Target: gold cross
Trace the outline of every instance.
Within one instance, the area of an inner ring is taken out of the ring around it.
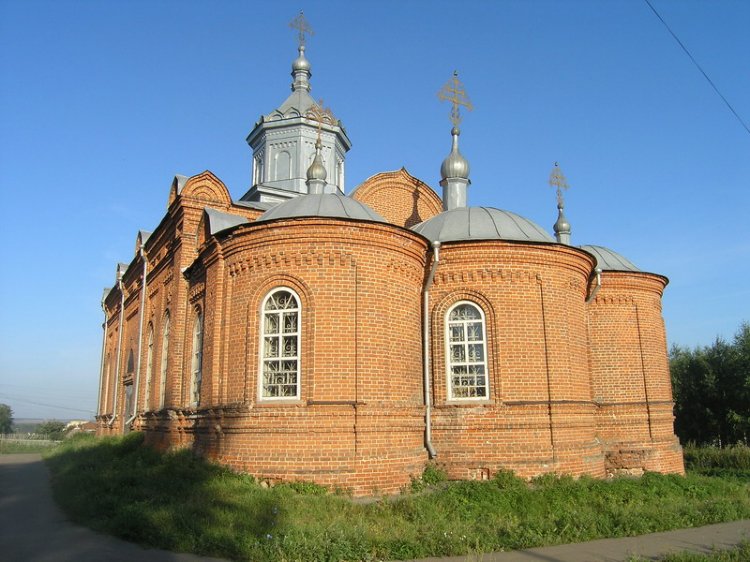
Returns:
[[[554,162],[554,166],[549,178],[549,186],[556,186],[557,190],[558,205],[562,205],[563,203],[562,190],[570,188],[564,175],[559,167],[558,162]]]
[[[299,46],[301,47],[305,45],[305,33],[309,34],[310,36],[314,35],[314,31],[310,26],[308,21],[305,19],[303,11],[300,11],[299,15],[294,18],[288,25],[292,28],[298,30],[298,38]]]
[[[458,72],[454,70],[453,78],[446,83],[438,93],[438,98],[442,101],[448,101],[452,103],[451,117],[451,121],[456,128],[460,124],[461,118],[459,106],[464,106],[469,111],[473,110],[473,106],[467,95],[463,85],[458,78]]]
[[[329,108],[325,107],[323,99],[322,98],[309,109],[306,115],[307,118],[317,122],[318,136],[319,141],[321,138],[321,128],[324,123],[331,125],[335,125],[335,118]]]

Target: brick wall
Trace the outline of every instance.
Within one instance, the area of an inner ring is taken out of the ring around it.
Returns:
[[[422,347],[422,290],[433,258],[425,239],[401,227],[427,219],[440,211],[440,200],[430,188],[403,170],[373,176],[352,194],[398,226],[338,219],[310,218],[246,224],[212,238],[201,225],[206,205],[255,220],[261,212],[233,204],[223,184],[208,172],[189,179],[180,190],[173,184],[168,212],[145,245],[148,264],[135,429],[146,432],[147,442],[160,448],[183,447],[268,480],[302,479],[350,489],[357,495],[399,492],[426,464]],[[584,251],[558,244],[528,244],[503,241],[444,243],[430,295],[432,427],[437,460],[455,478],[487,478],[500,469],[511,469],[526,477],[548,472],[595,475],[648,470],[683,472],[681,452],[673,432],[672,401],[660,300],[667,279],[653,274],[605,272],[596,298],[588,304],[594,259]],[[272,402],[259,399],[260,311],[264,297],[276,287],[288,287],[299,296],[301,308],[301,399]],[[123,433],[126,383],[137,382],[126,366],[131,348],[137,361],[143,264],[137,254],[123,277],[125,304],[120,338],[120,291],[117,287],[106,297],[107,330],[98,433]],[[478,401],[448,400],[445,315],[459,301],[471,301],[484,312],[489,395]],[[200,402],[192,405],[191,388],[194,326],[197,310],[203,315],[202,379]],[[164,326],[167,311],[171,322],[164,396],[161,392]],[[145,402],[149,326],[154,332],[150,400]]]
[[[392,224],[403,226],[408,228],[426,220],[442,212],[442,202],[434,190],[418,179],[410,175],[404,167],[399,171],[379,173],[373,176],[358,186],[351,194],[352,198],[368,205]]]
[[[644,470],[684,473],[682,452],[673,430],[672,395],[664,327],[661,310],[661,296],[667,281],[665,277],[646,273],[624,272],[603,272],[601,288],[595,299],[587,306],[588,346],[594,399],[599,407],[597,426],[606,456],[606,466],[609,473],[641,474]]]
[[[487,478],[499,469],[510,469],[525,477],[547,472],[604,475],[603,454],[596,438],[595,416],[585,351],[586,341],[584,304],[587,276],[594,264],[588,255],[572,248],[558,245],[538,245],[493,241],[443,245],[431,294],[434,415],[433,442],[440,462],[452,476],[459,478]],[[486,317],[490,393],[487,400],[473,402],[449,400],[446,390],[448,385],[445,358],[445,315],[451,305],[464,299],[480,305]]]

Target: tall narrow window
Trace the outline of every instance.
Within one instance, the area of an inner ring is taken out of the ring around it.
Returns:
[[[105,366],[105,383],[103,395],[103,401],[100,410],[100,414],[104,414],[108,412],[109,392],[110,388],[111,364],[111,357],[109,352],[106,357]]]
[[[124,386],[125,393],[125,397],[124,418],[129,418],[131,414],[133,407],[133,383],[129,383]]]
[[[193,337],[192,370],[192,386],[192,391],[191,404],[195,406],[199,406],[200,399],[202,376],[202,358],[203,336],[203,328],[202,315],[200,310],[196,309],[193,331]]]
[[[151,411],[150,403],[153,366],[153,346],[154,344],[153,325],[149,322],[146,365],[146,377],[144,393],[144,406],[146,411]]]
[[[163,325],[161,355],[160,378],[160,384],[159,407],[162,409],[165,405],[168,365],[169,347],[170,325],[170,316],[169,311],[166,311],[164,316]]]
[[[261,331],[261,346],[260,355],[261,359],[260,394],[261,399],[287,399],[300,397],[300,359],[299,355],[301,310],[298,296],[291,289],[283,288],[272,291],[265,299],[262,308]]]
[[[449,393],[449,399],[483,400],[489,397],[488,381],[487,377],[485,327],[484,315],[481,309],[473,303],[463,301],[456,304],[448,312],[446,319],[446,359]]]

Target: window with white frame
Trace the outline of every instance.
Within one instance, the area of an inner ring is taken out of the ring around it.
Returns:
[[[268,294],[263,302],[261,314],[261,329],[259,394],[261,399],[292,399],[300,397],[300,358],[299,354],[300,340],[301,310],[299,296],[289,288],[278,288]]]
[[[149,322],[148,333],[147,353],[146,364],[146,379],[144,393],[144,400],[145,408],[148,412],[150,409],[151,387],[152,383],[153,361],[153,348],[154,344],[153,325]]]
[[[162,332],[162,338],[160,374],[160,384],[159,407],[163,408],[165,404],[166,386],[167,382],[168,362],[169,347],[170,327],[170,316],[169,311],[166,311],[164,316]]]
[[[489,397],[486,354],[485,320],[483,310],[475,304],[467,301],[462,301],[451,307],[446,316],[446,361],[448,381],[448,398],[454,400],[483,400]]]
[[[200,309],[196,309],[193,331],[192,366],[191,370],[192,372],[192,390],[191,403],[196,406],[200,403],[202,376],[203,318]]]

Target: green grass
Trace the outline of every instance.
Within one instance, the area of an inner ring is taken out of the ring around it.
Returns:
[[[48,451],[51,447],[55,447],[57,444],[25,442],[20,442],[5,440],[0,440],[0,454],[36,453],[42,453]]]
[[[686,552],[671,554],[659,559],[659,562],[746,562],[750,561],[750,542],[744,542],[734,548],[723,550],[717,550],[709,554],[702,554],[690,552]],[[654,559],[649,559],[640,557],[630,558],[628,562],[650,562]]]
[[[732,477],[750,482],[750,446],[738,445],[723,448],[709,447],[697,447],[689,444],[684,450],[686,469],[692,472],[709,476]]]
[[[319,561],[399,559],[486,552],[643,534],[652,532],[750,518],[750,481],[739,478],[721,478],[690,474],[686,477],[648,473],[641,478],[594,479],[545,476],[528,483],[506,472],[487,482],[445,482],[440,472],[432,468],[402,496],[367,504],[354,503],[346,496],[323,493],[318,485],[300,483],[263,488],[247,475],[241,475],[193,457],[189,451],[160,454],[142,445],[142,433],[115,439],[72,439],[47,455],[56,498],[73,520],[138,543],[166,549],[251,561]]]

